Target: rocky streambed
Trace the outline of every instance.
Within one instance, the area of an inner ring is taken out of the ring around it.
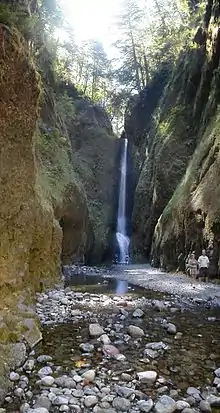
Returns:
[[[65,285],[37,295],[36,309],[41,325],[43,338],[36,348],[29,353],[28,358],[23,366],[10,373],[11,391],[7,394],[3,408],[0,412],[19,412],[37,413],[60,412],[92,412],[96,413],[139,412],[171,413],[177,411],[185,413],[220,411],[220,316],[218,308],[206,308],[202,302],[187,302],[176,295],[168,295],[134,287],[123,280],[113,278],[109,271],[102,270],[76,269],[75,274],[69,270]]]

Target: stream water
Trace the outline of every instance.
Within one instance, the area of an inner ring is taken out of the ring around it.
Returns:
[[[39,394],[50,398],[50,394],[58,390],[57,384],[40,386],[39,379],[39,369],[45,365],[37,362],[39,356],[44,355],[51,356],[51,360],[45,364],[51,367],[53,372],[48,375],[56,378],[65,375],[69,377],[81,376],[88,369],[96,371],[99,392],[102,386],[111,388],[116,384],[130,387],[135,386],[138,391],[154,400],[162,394],[167,394],[175,400],[186,397],[187,387],[192,386],[200,389],[204,399],[207,389],[216,397],[216,387],[211,387],[215,376],[213,372],[220,364],[220,334],[219,309],[207,310],[201,306],[189,307],[177,297],[132,286],[125,281],[98,275],[84,275],[71,276],[66,287],[43,294],[38,297],[37,309],[42,325],[43,340],[37,347],[31,357],[35,360],[34,368],[27,374],[28,380],[28,386],[21,398],[11,395],[11,401],[5,405],[7,412],[18,411],[22,403],[28,403],[30,407]],[[88,331],[90,323],[99,323],[107,334],[114,348],[118,349],[122,357],[117,358],[103,352],[102,344],[97,336],[92,338]],[[159,379],[153,387],[145,383],[137,380],[137,372],[150,371],[156,371]],[[90,383],[82,384],[75,385],[82,393],[78,403],[79,407],[78,411],[93,411],[99,413],[98,405],[88,407],[84,405],[83,393]],[[143,337],[133,337],[127,334],[131,325],[138,327],[144,331]],[[76,412],[76,396],[74,408],[69,401],[68,408],[62,410],[60,405],[53,404],[51,412],[66,411]],[[87,394],[99,398],[97,387],[92,384],[91,390],[87,389]],[[125,411],[139,411],[138,402],[130,398],[131,408]],[[94,346],[93,351],[82,352],[81,345],[88,343]],[[176,333],[168,334],[167,323],[172,323],[176,328]],[[111,401],[104,403],[101,399],[100,409],[104,406],[111,408]],[[142,316],[135,317],[133,312],[137,309],[143,311]],[[33,393],[29,401],[25,395],[29,390]],[[148,343],[163,343],[157,348]],[[57,392],[65,397],[70,393],[67,388],[65,394]],[[128,376],[126,380],[122,378],[123,374]],[[214,409],[220,410],[217,405]]]

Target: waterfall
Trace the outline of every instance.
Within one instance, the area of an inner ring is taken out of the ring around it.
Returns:
[[[127,172],[127,164],[128,140],[124,139],[123,145],[123,149],[121,158],[120,173],[119,201],[118,204],[117,227],[116,238],[118,243],[120,254],[119,259],[119,263],[128,263],[129,259],[129,245],[130,241],[127,235],[126,214],[126,194]]]

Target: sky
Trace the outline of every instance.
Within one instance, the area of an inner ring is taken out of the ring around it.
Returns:
[[[120,13],[122,0],[60,0],[60,4],[66,18],[74,30],[76,41],[79,42],[89,39],[96,39],[102,42],[107,53],[111,53],[111,45],[114,41],[114,32],[115,34],[114,21],[116,20],[116,16]]]
[[[124,0],[59,0],[62,9],[67,20],[73,28],[74,30],[76,41],[79,42],[90,39],[96,39],[102,42],[106,52],[110,58],[113,57],[114,50],[111,46],[116,39],[116,29],[114,24],[117,20],[117,17],[120,13],[123,1]],[[147,1],[150,2],[153,0],[138,0],[139,4],[143,4]]]

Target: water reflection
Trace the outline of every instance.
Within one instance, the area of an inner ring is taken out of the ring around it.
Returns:
[[[120,280],[116,280],[116,294],[119,295],[123,295],[127,293],[128,289],[128,285],[127,281]]]
[[[112,294],[123,295],[127,293],[129,289],[129,285],[127,281],[120,280],[109,277],[110,278],[104,278],[99,275],[91,275],[82,274],[78,275],[74,275],[70,277],[66,277],[65,282],[65,287],[71,286],[76,290],[93,293],[99,293],[97,294],[103,293]]]

